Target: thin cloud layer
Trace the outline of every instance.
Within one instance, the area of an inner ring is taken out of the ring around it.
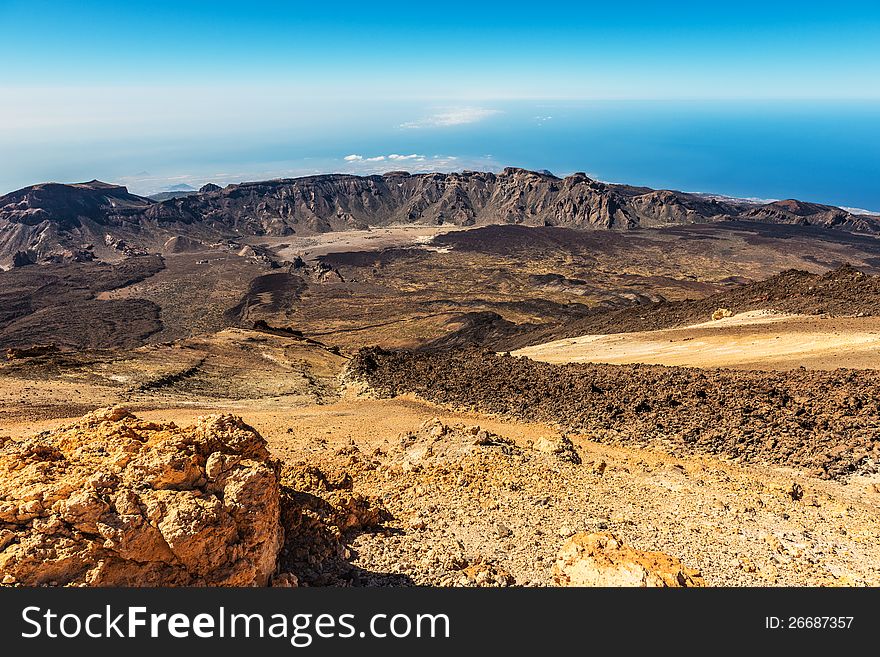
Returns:
[[[410,161],[423,162],[427,159],[425,155],[415,154],[411,154],[405,155],[393,153],[388,155],[380,155],[369,157],[365,157],[359,154],[351,154],[344,157],[344,161],[351,163],[364,162],[381,162],[386,160],[399,161]]]
[[[442,111],[418,120],[402,123],[399,127],[406,129],[418,129],[425,128],[448,127],[475,123],[501,113],[500,110],[478,107],[463,107]]]
[[[342,158],[348,172],[359,175],[370,175],[379,174],[403,168],[411,173],[444,172],[449,172],[467,169],[496,171],[500,169],[498,162],[490,155],[474,158],[462,158],[458,156],[439,154],[432,155],[414,154],[400,154],[394,153],[389,155],[372,157],[365,157],[361,155],[354,157],[350,155]]]

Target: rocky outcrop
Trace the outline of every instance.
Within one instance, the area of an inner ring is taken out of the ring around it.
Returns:
[[[195,426],[184,428],[140,420],[118,406],[88,414],[74,424],[24,440],[0,437],[0,578],[5,583],[32,585],[140,586],[264,586],[276,568],[276,560],[282,541],[278,468],[270,458],[264,438],[236,417],[227,415],[202,417]]]
[[[581,464],[581,459],[576,449],[570,439],[564,436],[550,438],[542,436],[533,442],[533,448],[539,451],[553,455],[561,461],[577,464]]]
[[[404,471],[421,468],[429,464],[447,463],[459,461],[462,457],[477,450],[481,447],[494,446],[509,453],[513,448],[513,443],[509,439],[499,436],[477,426],[448,426],[436,418],[424,422],[416,431],[407,432],[399,437],[399,459],[397,463]]]
[[[19,348],[8,348],[5,353],[7,360],[14,360],[28,358],[39,357],[59,352],[58,346],[51,344],[49,345],[34,345],[29,347]]]
[[[601,587],[701,587],[706,585],[699,571],[684,566],[679,559],[660,552],[647,552],[638,550],[626,545],[617,536],[607,533],[579,533],[571,537],[561,549],[552,571],[555,584],[562,586]]]

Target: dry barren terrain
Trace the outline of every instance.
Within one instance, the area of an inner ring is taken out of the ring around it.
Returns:
[[[309,511],[281,517],[288,536],[278,564],[287,580],[309,585],[547,585],[555,582],[553,567],[562,545],[577,532],[611,532],[638,550],[658,550],[699,571],[709,585],[880,585],[880,406],[880,381],[875,364],[880,346],[880,286],[874,276],[880,254],[875,238],[809,228],[730,223],[622,233],[511,226],[456,230],[404,227],[286,239],[265,238],[129,258],[113,265],[90,262],[22,268],[3,273],[7,313],[0,320],[8,358],[0,364],[0,437],[30,444],[97,408],[122,404],[148,425],[186,427],[213,413],[235,414],[261,434],[279,465],[284,493]],[[356,523],[338,519],[342,498],[357,506]],[[727,308],[732,316],[711,320],[716,309]]]
[[[819,369],[835,369],[840,367],[875,370],[880,364],[880,321],[875,317],[842,317],[788,315],[764,311],[750,311],[732,316],[672,329],[603,335],[590,335],[554,341],[517,350],[512,354],[550,363],[580,362],[595,362],[625,364],[638,363],[712,368],[717,367],[764,370],[780,370],[804,367]]]

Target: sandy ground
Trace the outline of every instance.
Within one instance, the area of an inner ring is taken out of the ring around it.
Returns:
[[[773,314],[763,311],[752,311],[727,318],[674,329],[610,335],[591,335],[559,340],[518,350],[513,354],[551,363],[588,362],[619,364],[640,363],[676,366],[717,367],[770,370],[799,368],[830,369],[841,367],[871,370],[880,366],[880,317],[854,317],[840,318]]]
[[[247,241],[273,249],[280,258],[290,260],[298,256],[306,260],[312,260],[320,256],[334,253],[352,251],[374,251],[389,248],[428,244],[432,238],[438,235],[454,231],[467,230],[468,227],[449,225],[432,225],[414,224],[408,225],[329,233],[315,236],[303,237],[291,236],[269,240],[262,238]]]

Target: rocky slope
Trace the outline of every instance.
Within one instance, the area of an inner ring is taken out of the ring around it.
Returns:
[[[754,463],[772,463],[801,468],[820,478],[842,478],[854,473],[875,473],[880,462],[880,445],[875,436],[880,417],[880,380],[875,370],[859,370],[764,372],[635,365],[547,364],[496,353],[464,350],[429,354],[363,349],[349,365],[349,375],[386,397],[411,392],[429,401],[454,407],[473,408],[522,420],[550,422],[601,442],[664,448],[675,453],[697,453],[717,455]]]
[[[869,275],[847,264],[819,275],[801,270],[787,270],[761,281],[744,284],[699,299],[667,300],[654,301],[645,299],[621,308],[593,307],[579,317],[560,322],[550,322],[542,326],[503,324],[492,334],[478,334],[468,325],[430,345],[433,349],[482,344],[500,351],[510,351],[555,340],[590,335],[626,333],[680,327],[749,311],[764,310],[802,315],[863,316],[880,316],[880,276]],[[714,315],[721,308],[729,314]]]
[[[153,204],[151,200],[128,193],[126,188],[94,180],[86,183],[70,185],[48,183],[31,186],[0,197],[0,264],[23,264],[49,258],[79,261],[91,260],[109,250],[117,250],[122,257],[128,246],[111,237],[105,244],[105,239],[112,232],[130,234],[139,230],[143,211]]]
[[[180,233],[199,239],[247,235],[302,235],[403,223],[452,224],[466,226],[489,224],[554,225],[581,228],[621,229],[717,221],[734,218],[760,222],[813,225],[877,234],[877,219],[853,215],[838,208],[787,200],[759,207],[751,203],[672,191],[606,184],[577,173],[564,178],[509,167],[500,173],[475,172],[415,174],[396,172],[362,177],[336,174],[219,186],[206,184],[199,192],[159,202],[133,195],[124,188],[94,181],[77,185],[40,184],[0,197],[0,265],[11,265],[17,253],[19,264],[54,256],[72,258],[105,257],[132,245],[149,249]]]
[[[372,529],[343,535],[343,551],[312,550],[309,570],[290,566],[302,583],[334,583],[357,586],[408,585],[487,587],[608,584],[616,586],[673,585],[874,585],[878,582],[877,493],[869,481],[820,481],[791,472],[691,456],[671,458],[658,451],[600,445],[575,435],[563,436],[546,426],[528,425],[414,404],[411,399],[363,401],[359,409],[376,415],[342,418],[339,414],[314,423],[315,434],[299,423],[294,433],[269,440],[290,462],[291,484],[313,498],[318,517],[334,517],[339,495],[360,496],[386,508],[391,517]],[[329,424],[337,429],[341,420],[361,431],[323,431]],[[414,414],[429,418],[414,425]],[[365,427],[384,426],[369,434]]]

